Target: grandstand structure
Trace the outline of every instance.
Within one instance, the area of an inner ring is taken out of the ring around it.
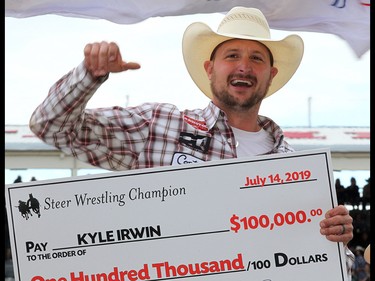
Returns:
[[[370,127],[283,127],[286,139],[297,151],[325,148],[329,148],[331,153],[332,163],[333,170],[339,171],[344,170],[370,170]],[[32,133],[27,125],[5,125],[5,169],[71,169],[71,176],[76,176],[79,169],[96,169],[94,167],[79,161],[72,157],[63,153],[52,146],[45,144]]]

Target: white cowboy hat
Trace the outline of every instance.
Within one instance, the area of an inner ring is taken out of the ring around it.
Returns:
[[[364,254],[364,258],[366,261],[366,262],[370,264],[370,255],[371,257],[370,250],[370,243],[366,248]]]
[[[195,22],[188,26],[183,35],[182,44],[183,57],[188,71],[193,80],[202,92],[211,99],[212,97],[210,82],[204,68],[204,62],[210,59],[211,54],[217,45],[225,41],[236,38],[259,41],[269,48],[274,58],[274,66],[278,69],[278,73],[273,79],[266,96],[267,97],[271,95],[284,86],[294,74],[299,66],[303,56],[304,47],[302,38],[294,34],[288,36],[282,40],[272,40],[270,37],[270,31],[268,23],[265,17],[261,11],[255,8],[233,7],[226,15],[219,26],[216,33],[206,24],[199,22]]]
[[[361,246],[357,246],[355,249],[355,251],[359,251],[363,252],[366,250]]]

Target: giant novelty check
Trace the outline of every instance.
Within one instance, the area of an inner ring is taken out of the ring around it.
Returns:
[[[128,171],[7,185],[5,191],[15,276],[19,281],[116,281],[161,280],[266,281],[316,281],[320,280],[347,281],[344,249],[342,243],[329,242],[319,231],[319,223],[324,217],[325,212],[337,204],[332,175],[330,150],[322,149],[308,151],[220,161]]]

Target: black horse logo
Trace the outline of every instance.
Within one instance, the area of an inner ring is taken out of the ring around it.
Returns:
[[[32,216],[32,212],[31,211],[38,215],[38,219],[41,215],[40,212],[40,206],[39,202],[36,198],[35,199],[31,193],[29,194],[29,198],[26,202],[21,200],[18,201],[19,205],[17,207],[19,210],[22,216],[23,217],[27,220]]]

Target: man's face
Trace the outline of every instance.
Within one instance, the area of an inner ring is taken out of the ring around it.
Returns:
[[[274,76],[277,74],[277,69],[271,66],[269,50],[262,44],[255,41],[233,39],[223,43],[217,48],[212,61],[206,61],[204,65],[208,76],[211,82],[211,88],[213,95],[213,99],[214,103],[223,108],[228,107],[236,108],[238,110],[246,110],[260,104],[266,94]]]

